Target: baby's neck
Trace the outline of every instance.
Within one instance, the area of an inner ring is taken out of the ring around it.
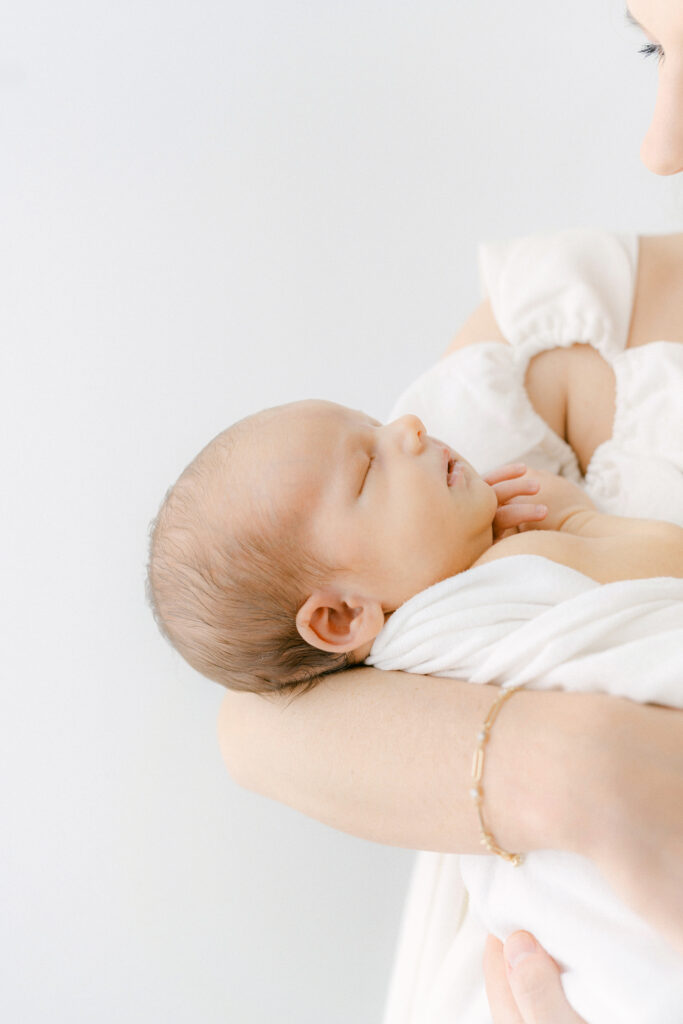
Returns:
[[[483,537],[482,544],[479,552],[471,563],[450,576],[443,576],[433,580],[432,583],[415,592],[412,597],[431,586],[444,580],[461,574],[476,566],[481,561],[485,561],[488,553],[494,545],[498,543],[502,538],[498,538],[494,539],[492,525],[490,529]],[[359,664],[363,663],[370,653],[375,639],[370,641],[351,652],[349,656],[352,664]],[[385,613],[385,624],[393,613],[390,611]]]

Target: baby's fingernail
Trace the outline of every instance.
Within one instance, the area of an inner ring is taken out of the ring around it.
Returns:
[[[548,510],[547,506],[543,505],[539,505],[535,507],[536,514],[541,515],[545,515],[548,511]]]
[[[538,952],[539,947],[534,938],[527,932],[521,931],[512,934],[504,943],[504,955],[509,967],[513,968],[526,958]]]

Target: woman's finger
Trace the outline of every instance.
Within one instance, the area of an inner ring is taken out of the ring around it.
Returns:
[[[503,945],[494,935],[489,935],[486,942],[483,962],[486,992],[492,1017],[493,1024],[525,1024],[524,1020],[520,1014],[509,984],[503,950]]]
[[[503,948],[507,969],[508,983],[523,1024],[587,1024],[569,1005],[560,981],[560,971],[553,959],[547,954],[530,934],[522,931],[513,933],[506,941]],[[505,1018],[500,1019],[506,1024]]]

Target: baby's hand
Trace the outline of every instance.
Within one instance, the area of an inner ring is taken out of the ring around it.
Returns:
[[[519,525],[519,532],[531,529],[560,530],[571,512],[581,509],[595,510],[595,505],[582,488],[563,477],[546,471],[528,468],[520,483],[530,485],[537,484],[535,494],[538,501],[546,507],[548,513],[538,521],[533,523],[528,519]],[[521,497],[514,497],[510,500],[513,506],[519,503],[521,507],[526,507]],[[519,493],[526,494],[533,492],[526,490]]]
[[[537,495],[541,486],[540,481],[532,478],[523,463],[505,465],[484,476],[484,481],[493,487],[498,500],[498,507],[493,522],[493,539],[498,540],[513,533],[519,532],[526,524],[538,524],[547,514],[548,510],[546,506],[525,501],[523,496]]]

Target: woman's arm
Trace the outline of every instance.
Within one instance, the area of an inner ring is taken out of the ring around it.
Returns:
[[[325,677],[314,689],[297,697],[269,699],[250,694],[228,693],[221,709],[219,731],[222,753],[229,771],[240,784],[289,805],[336,828],[378,842],[410,848],[462,852],[480,852],[477,816],[469,796],[470,763],[478,731],[498,690],[454,681],[364,667]],[[584,724],[579,711],[582,698],[563,700],[562,733],[548,746],[546,730],[539,727],[545,705],[554,706],[559,696],[519,693],[501,713],[488,750],[484,805],[499,842],[506,847],[528,849],[544,845],[568,845],[569,836],[578,831],[578,822],[567,821],[571,788],[563,771],[550,779],[548,772],[552,749],[561,744],[574,748]],[[542,800],[543,793],[554,792],[562,799],[563,815]]]
[[[219,716],[219,738],[224,761],[235,781],[343,831],[389,845],[449,852],[480,852],[477,816],[469,796],[470,767],[477,732],[498,692],[494,687],[363,667],[325,677],[315,688],[294,698],[227,692]],[[604,806],[621,777],[624,725],[633,718],[676,720],[675,735],[683,740],[683,715],[635,706],[605,695],[520,691],[498,716],[488,749],[484,782],[486,815],[500,844],[509,849],[563,848],[588,854],[603,841]],[[683,793],[683,741],[678,765]],[[644,739],[660,739],[658,730]]]
[[[497,692],[490,687],[365,667],[324,678],[314,689],[293,699],[228,692],[220,711],[219,734],[225,765],[239,784],[289,805],[332,826],[370,840],[412,848],[457,852],[481,852],[476,814],[468,794],[474,738]],[[683,714],[601,695],[521,691],[508,701],[498,717],[487,754],[484,788],[486,818],[499,845],[516,852],[542,848],[571,850],[593,858],[622,897],[683,948]]]

